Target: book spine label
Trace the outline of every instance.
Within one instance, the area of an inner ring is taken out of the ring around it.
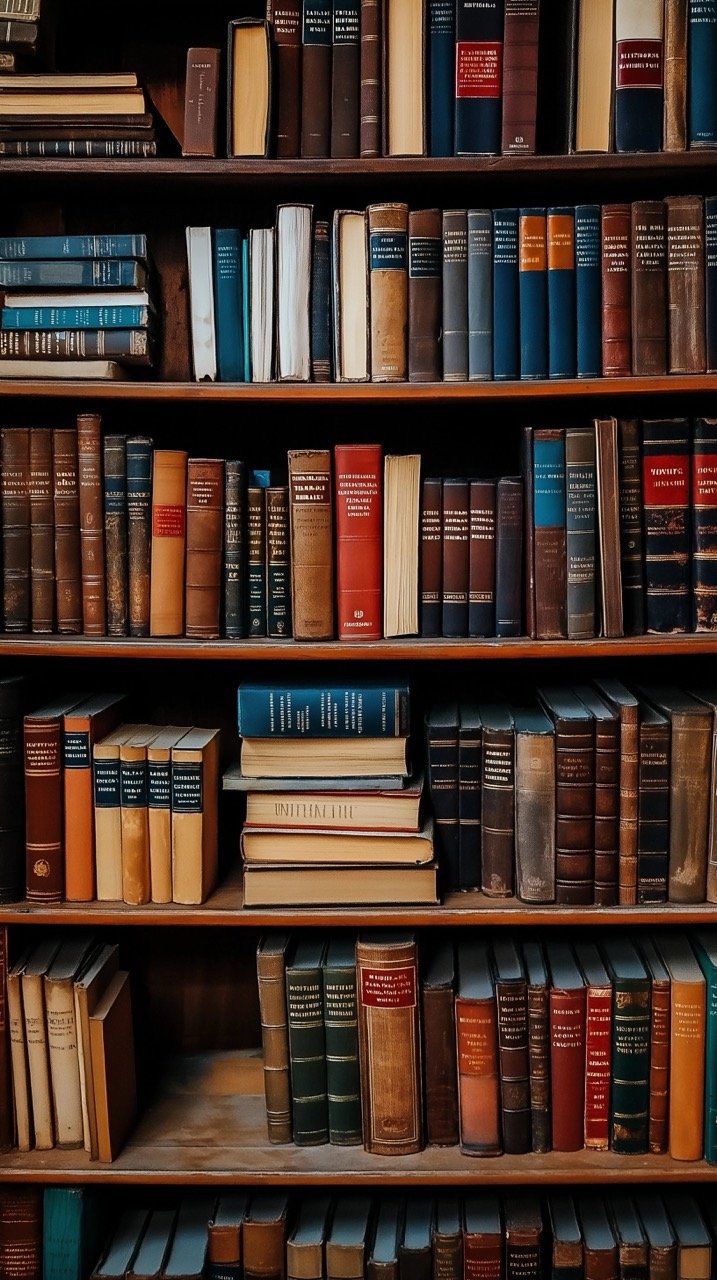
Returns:
[[[501,1118],[504,1151],[509,1154],[521,1154],[531,1151],[531,1125],[529,1068],[527,987],[524,980],[507,982],[497,979],[496,984],[497,1025],[500,1072]]]
[[[214,316],[216,339],[217,367],[221,381],[240,382],[244,380],[244,365],[241,280],[242,273],[241,232],[231,229],[215,229],[212,236]]]
[[[442,264],[441,215],[438,209],[423,211],[410,211],[408,223],[408,372],[409,382],[440,381],[442,373],[440,335],[442,320]]]
[[[550,1057],[552,1112],[552,1148],[556,1151],[572,1151],[582,1149],[584,1142],[585,1048],[585,1030],[586,996],[585,988],[570,990],[550,988]]]
[[[31,596],[31,628],[33,633],[47,633],[53,631],[55,606],[54,523],[52,463],[52,429],[33,427],[30,433],[29,485],[30,519],[30,574]]]
[[[717,142],[717,91],[715,87],[713,71],[717,58],[717,0],[703,0],[699,3],[691,1],[688,11],[688,48],[687,65],[688,81],[687,92],[688,112],[687,147],[713,147]]]
[[[575,266],[575,214],[573,208],[548,209],[547,218],[547,285],[548,307],[548,371],[551,378],[576,377],[576,289]]]
[[[598,377],[602,374],[601,271],[600,205],[578,205],[575,210],[575,274],[576,296],[576,369],[577,377],[588,378]]]
[[[339,638],[379,639],[382,634],[383,602],[383,552],[382,451],[380,446],[336,446],[335,453],[336,520],[337,557],[337,606]]]
[[[587,711],[584,722],[556,717],[556,902],[572,905],[592,903],[594,891],[594,730],[592,718]]]
[[[331,362],[331,335],[332,327],[331,304],[331,273],[329,223],[320,219],[316,219],[314,229],[311,286],[311,367],[313,382],[330,382],[332,373]]]
[[[247,511],[244,462],[227,460],[225,467],[224,581],[224,628],[226,636],[232,638],[242,638],[246,633],[245,606],[246,591]]]
[[[490,897],[507,897],[512,895],[514,888],[513,856],[514,848],[514,737],[512,729],[506,730],[483,727],[482,794],[482,823],[481,888]]]
[[[717,371],[717,197],[706,197],[705,202],[705,317],[706,339],[706,367],[708,372]]]
[[[26,815],[26,895],[28,899],[45,902],[56,902],[62,899],[64,884],[64,856],[62,836],[62,797],[61,728],[59,720],[33,722],[26,719],[24,725],[24,760]]]
[[[631,206],[626,205],[603,205],[601,216],[602,337],[602,376],[623,377],[632,374],[632,247]]]
[[[535,551],[535,590],[536,630],[538,638],[557,638],[565,636],[567,631],[566,600],[567,593],[566,570],[565,440],[562,431],[536,430],[533,436],[533,508]]]
[[[619,420],[619,504],[623,619],[625,635],[642,635],[645,628],[643,569],[642,488],[639,425],[637,419]]]
[[[458,845],[458,887],[463,890],[480,888],[482,767],[482,730],[479,725],[461,724],[459,728],[458,755],[458,800],[459,822]]]
[[[128,438],[126,447],[128,574],[128,607],[129,635],[138,637],[149,635],[151,532],[152,443],[149,438]]]
[[[428,726],[426,748],[429,792],[434,820],[434,846],[443,870],[445,890],[451,891],[460,888],[459,867],[459,756],[458,724],[452,725]]]
[[[614,986],[612,1049],[611,1147],[615,1151],[625,1153],[642,1153],[648,1150],[649,1076],[650,1046],[650,986],[648,978],[638,983],[621,981],[616,978]]]
[[[638,790],[639,802],[638,824],[637,899],[639,903],[667,902],[668,895],[669,821],[670,741],[669,723],[662,725],[640,725]]]
[[[503,73],[504,0],[489,0],[477,10],[465,0],[460,0],[456,7],[455,30],[455,121],[454,154],[500,154],[501,130]]]
[[[359,940],[357,947],[357,978],[359,1001],[359,1045],[364,1144],[367,1150],[376,1154],[412,1154],[423,1146],[421,1063],[418,1011],[417,949],[415,942],[393,947],[382,947],[383,957],[376,954],[378,948]]]
[[[224,462],[217,459],[189,459],[187,474],[186,549],[185,578],[185,632],[188,637],[215,638],[220,635],[220,609],[222,562],[224,482]]]
[[[520,312],[520,379],[545,379],[549,373],[547,282],[548,267],[547,250],[547,219],[545,209],[520,210],[519,227],[519,290]]]
[[[443,549],[442,484],[440,478],[425,478],[422,483],[420,523],[420,634],[425,637],[436,637],[442,635],[442,571]]]
[[[528,985],[528,1035],[532,1149],[537,1154],[551,1150],[552,1125],[551,1114],[549,990],[547,986]]]
[[[445,479],[443,483],[443,517],[442,620],[442,634],[448,637],[460,637],[468,634],[469,555],[470,486],[468,481]]]
[[[638,376],[664,375],[668,372],[667,272],[666,208],[663,201],[639,201],[632,204],[632,374]]]
[[[468,254],[467,258],[468,302],[468,380],[475,381],[491,379],[493,374],[493,310],[492,287],[492,214],[490,210],[468,210],[467,216]]]
[[[0,487],[2,502],[3,623],[7,632],[26,632],[30,630],[31,606],[30,573],[31,559],[29,482],[30,478],[30,432],[29,428],[13,427],[0,430]]]
[[[57,629],[62,634],[80,634],[82,626],[81,567],[77,445],[76,430],[56,427],[53,431],[53,490],[55,533],[55,597]]]
[[[585,1099],[584,1142],[586,1149],[607,1150],[609,1142],[610,1100],[610,1066],[612,991],[610,987],[588,987],[586,991],[585,1064]]]
[[[501,637],[522,635],[523,595],[523,540],[524,518],[524,489],[522,479],[514,477],[501,477],[496,487],[496,636]]]
[[[495,618],[496,538],[496,486],[493,481],[470,481],[468,635],[473,636],[492,636],[496,634]]]
[[[646,620],[648,633],[686,632],[690,624],[689,509],[690,499],[689,431],[686,418],[669,421],[643,424],[642,441],[643,516],[646,575]]]
[[[246,492],[247,514],[247,633],[250,638],[266,636],[266,548],[265,489],[250,485]]]
[[[713,631],[717,626],[717,548],[717,421],[699,418],[694,420],[692,442],[691,510],[692,524],[692,623],[694,631]]]
[[[651,992],[650,1037],[649,1104],[648,1140],[650,1153],[666,1153],[668,1145],[668,1098],[670,1035],[670,981],[661,982],[653,981]]]
[[[428,0],[428,65],[430,92],[429,109],[429,155],[434,156],[449,156],[453,154],[454,140],[453,117],[455,41],[454,30],[454,4],[449,0]]]
[[[457,1062],[461,1150],[470,1154],[487,1156],[501,1154],[500,1109],[500,1087],[496,1004],[494,998],[483,1000],[456,997]]]
[[[328,1109],[329,1141],[335,1145],[354,1145],[362,1141],[362,1125],[359,1077],[356,978],[355,965],[342,969],[325,966],[323,972],[323,991]]]
[[[109,636],[124,636],[127,632],[127,493],[126,470],[126,437],[119,435],[106,436],[104,444],[104,517],[107,575],[107,627]]]
[[[442,225],[443,291],[443,381],[466,381],[468,377],[468,269],[467,212],[463,210],[444,210]]]
[[[555,747],[553,734],[535,734],[518,732],[516,727],[515,813],[516,893],[523,902],[548,903],[555,901]]]
[[[290,687],[242,684],[238,692],[238,726],[241,736],[266,738],[271,737],[391,737],[407,735],[409,724],[408,688],[402,685],[335,686],[295,688]]]
[[[704,217],[702,197],[668,197],[665,202],[667,213],[667,292],[669,321],[668,328],[668,369],[670,373],[704,373],[706,362],[705,337],[705,288]]]
[[[567,575],[567,634],[570,639],[586,639],[595,636],[595,586],[597,501],[596,478],[595,437],[592,430],[567,429],[565,440],[566,537]]]
[[[493,211],[493,375],[496,380],[516,380],[520,373],[519,312],[518,249],[518,209],[498,209]]]
[[[505,155],[531,155],[535,153],[538,80],[539,20],[539,0],[505,0],[505,14],[503,64],[503,97],[501,151]]]

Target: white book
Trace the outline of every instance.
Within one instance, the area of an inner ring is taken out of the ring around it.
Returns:
[[[251,378],[253,382],[270,382],[273,371],[274,300],[274,228],[258,228],[250,230],[249,237],[250,284],[250,338]]]
[[[77,1029],[73,982],[86,959],[92,945],[91,935],[83,934],[62,944],[44,978],[48,1049],[55,1127],[56,1146],[66,1148],[83,1147],[84,1134]]]
[[[78,307],[101,306],[148,306],[152,304],[148,290],[127,290],[123,291],[103,290],[92,290],[71,292],[52,290],[41,292],[8,291],[4,296],[4,307]]]
[[[217,377],[216,339],[214,313],[213,262],[211,227],[187,227],[186,232],[189,281],[191,337],[194,375],[196,381],[215,381]]]
[[[30,379],[39,378],[70,380],[127,380],[129,376],[128,370],[114,360],[64,360],[18,359],[0,359],[0,378]]]
[[[33,952],[25,965],[22,977],[23,1012],[27,1050],[35,1145],[38,1150],[48,1150],[54,1148],[54,1124],[51,1094],[44,993],[44,975],[51,965],[59,948],[59,940],[56,936],[45,939]]]
[[[287,204],[278,207],[276,228],[277,260],[277,374],[279,381],[310,381],[310,285],[312,250],[312,206],[303,204],[292,205]]]
[[[369,291],[366,240],[366,213],[356,211],[336,210],[334,214],[333,237],[334,362],[337,381],[367,381],[369,376],[368,310]]]

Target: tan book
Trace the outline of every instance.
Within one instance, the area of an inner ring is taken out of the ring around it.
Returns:
[[[336,209],[333,218],[333,281],[335,322],[334,327],[334,353],[336,381],[367,381],[369,377],[369,295],[367,249],[367,212]]]
[[[74,993],[82,1105],[84,1145],[92,1160],[98,1160],[98,1137],[90,1038],[90,1016],[94,1011],[100,999],[119,967],[119,946],[107,944],[101,947],[97,954],[90,957],[89,962],[74,982]]]
[[[184,629],[184,571],[185,549],[187,453],[183,451],[156,449],[153,460],[150,613],[150,635],[155,636],[182,636]]]
[[[341,740],[340,744],[334,739],[303,738],[299,740],[272,738],[243,738],[241,744],[241,767],[246,778],[275,777],[279,778],[310,777],[367,777],[393,775],[408,776],[407,752],[408,742],[407,738],[359,738]]]
[[[0,117],[20,115],[33,116],[82,117],[88,116],[143,115],[146,110],[145,97],[141,88],[122,90],[63,90],[56,93],[27,90],[0,93]]]
[[[171,784],[171,751],[189,731],[190,727],[164,726],[147,746],[147,782],[151,902],[156,903],[172,902]]]
[[[338,831],[316,828],[305,831],[276,828],[244,828],[241,837],[241,851],[245,862],[252,862],[306,865],[334,863],[340,865],[364,864],[419,865],[433,861],[433,825],[430,820],[421,832],[394,832],[382,834],[371,831],[346,830]]]
[[[292,618],[294,639],[302,640],[334,638],[333,606],[334,588],[331,454],[328,449],[316,450],[290,450],[288,454],[290,509]]]
[[[93,745],[93,784],[94,800],[96,893],[98,901],[122,901],[122,862],[120,788],[120,747],[131,735],[135,726],[126,723]]]
[[[95,89],[110,90],[135,88],[138,83],[136,72],[90,73],[51,73],[17,73],[10,75],[0,75],[0,92],[7,90],[12,91],[45,89],[60,90],[67,89],[84,90]]]
[[[172,900],[177,903],[198,905],[204,901],[216,883],[218,864],[218,806],[220,729],[190,729],[172,750],[171,763],[172,841]]]
[[[257,980],[261,1027],[263,1072],[268,1135],[269,1141],[277,1144],[290,1143],[292,1139],[291,1095],[286,987],[286,963],[290,937],[288,933],[271,931],[259,940],[256,957]]]
[[[30,1151],[34,1144],[34,1134],[30,1088],[29,1069],[22,1000],[22,974],[32,951],[28,948],[9,971],[7,979],[7,1003],[16,1141],[19,1151]]]
[[[423,1145],[423,1112],[417,940],[413,932],[395,930],[360,934],[356,946],[356,974],[358,1001],[358,1025],[364,1143],[366,1150],[375,1154],[399,1156],[419,1152]]]
[[[418,565],[420,497],[420,454],[386,455],[384,466],[384,636],[388,638],[397,636],[418,634]]]
[[[437,904],[437,864],[433,862],[420,866],[378,866],[372,863],[362,867],[346,866],[338,874],[334,865],[305,866],[249,863],[244,868],[244,907],[339,906],[422,904]]]
[[[244,829],[255,827],[268,827],[288,830],[328,829],[338,831],[364,830],[416,832],[419,828],[419,816],[424,782],[422,774],[401,790],[334,791],[329,789],[313,791],[250,791],[247,796]]]
[[[39,1150],[53,1149],[55,1141],[45,1009],[44,975],[50,967],[59,948],[60,942],[58,936],[51,936],[38,945],[26,962],[22,977],[23,1011],[32,1107],[35,1147]]]
[[[240,1273],[242,1258],[242,1224],[249,1205],[249,1197],[244,1193],[229,1192],[220,1196],[213,1215],[208,1224],[207,1259],[207,1268],[212,1274],[225,1269],[229,1275]]]
[[[302,1203],[292,1231],[286,1246],[286,1266],[287,1280],[325,1280],[324,1255],[328,1247],[328,1239],[333,1213],[332,1199],[328,1196],[320,1196]],[[348,1274],[339,1270],[338,1275]]]
[[[101,1162],[112,1162],[120,1152],[135,1122],[136,1114],[136,1078],[129,974],[125,971],[117,971],[90,1017],[90,1043],[98,1138],[98,1157]]]
[[[664,88],[663,111],[663,149],[668,152],[683,151],[687,150],[687,21],[688,5],[687,0],[665,0],[664,15]]]
[[[612,127],[612,97],[614,42],[614,24],[613,0],[580,0],[577,59],[577,88],[575,150],[579,152],[607,152],[611,149]]]
[[[266,1191],[252,1196],[250,1206],[244,1218],[242,1234],[244,1275],[246,1280],[283,1280],[285,1273],[285,1253],[288,1228],[289,1197],[279,1191]]]
[[[268,26],[262,21],[245,21],[232,22],[229,31],[229,93],[229,154],[233,156],[264,156],[267,152],[270,110],[270,51]]]
[[[94,942],[90,934],[82,934],[63,943],[44,977],[46,1019],[56,1145],[62,1148],[77,1148],[83,1146],[83,1121],[76,1014],[73,983]]]
[[[386,123],[385,154],[389,156],[398,155],[423,155],[425,148],[424,53],[426,9],[421,0],[386,0],[384,35],[384,84],[386,88]]]
[[[150,901],[150,859],[147,782],[147,747],[157,734],[157,725],[137,725],[119,749],[120,757],[121,854],[122,860],[122,900],[130,905],[143,905]]]
[[[407,247],[408,233],[408,205],[401,203],[372,204],[368,209],[369,262],[370,269],[371,380],[377,382],[406,381],[407,375],[408,281]]]

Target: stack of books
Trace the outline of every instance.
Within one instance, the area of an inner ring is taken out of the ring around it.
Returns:
[[[156,155],[157,149],[153,120],[144,92],[134,72],[104,73],[0,73],[0,156],[53,157],[143,157]]]
[[[0,377],[121,378],[125,366],[153,366],[157,339],[156,285],[151,267],[145,234],[88,234],[61,236],[6,236],[0,238],[0,287],[4,292],[0,321]]]
[[[421,778],[409,778],[409,689],[403,685],[365,684],[361,688],[243,684],[238,691],[238,722],[241,739],[241,774],[232,781],[248,791],[247,820],[240,839],[244,864],[244,906],[335,905],[436,902],[437,885],[431,824],[420,825]]]

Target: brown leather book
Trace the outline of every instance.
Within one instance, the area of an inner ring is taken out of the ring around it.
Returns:
[[[219,48],[203,47],[192,47],[187,50],[184,110],[184,125],[182,147],[182,156],[217,156],[217,128],[219,96],[220,52]]]
[[[529,1191],[514,1191],[503,1199],[505,1246],[505,1268],[506,1280],[517,1280],[520,1275],[527,1280],[538,1280],[542,1273],[543,1239],[543,1227],[540,1201],[536,1192]]]
[[[484,1191],[465,1195],[463,1205],[463,1280],[501,1280],[503,1273],[502,1261],[503,1239],[500,1202],[497,1195]]]
[[[590,712],[570,689],[552,686],[537,689],[538,697],[555,726],[556,770],[556,903],[590,905],[594,900],[594,722]]]
[[[220,635],[220,611],[222,575],[224,479],[224,463],[223,459],[189,458],[187,466],[186,568],[185,630],[188,637],[215,638]]]
[[[462,1226],[463,1206],[458,1195],[440,1197],[434,1209],[430,1202],[423,1208],[422,1238],[420,1244],[425,1242],[425,1219],[430,1213],[435,1212],[431,1233],[430,1241],[433,1253],[431,1275],[441,1276],[443,1280],[464,1280],[464,1239]],[[404,1246],[400,1252],[400,1264],[403,1269],[406,1258],[405,1239],[404,1234]],[[412,1229],[411,1217],[407,1217],[407,1231],[410,1237]],[[417,1267],[412,1267],[415,1280],[419,1280]]]
[[[137,1109],[135,1064],[129,972],[119,970],[115,975],[90,1016],[90,1046],[97,1116],[98,1156],[100,1162],[110,1163],[114,1161],[124,1145],[134,1125]]]
[[[13,1070],[11,1054],[11,1032],[8,999],[7,979],[10,966],[8,952],[8,936],[7,927],[3,925],[0,929],[0,1151],[9,1151],[15,1144],[16,1127],[13,1111]],[[0,1261],[3,1265],[3,1275],[6,1274],[4,1257],[0,1253]]]
[[[330,155],[336,158],[354,158],[359,156],[360,77],[360,0],[344,0],[343,4],[334,4],[332,15],[332,76],[331,99],[331,138]]]
[[[704,976],[686,935],[660,933],[652,937],[670,978],[669,1126],[669,1155],[675,1160],[700,1160],[703,1154],[704,1070],[706,1010],[706,984]]]
[[[460,1144],[463,1154],[477,1156],[493,1156],[502,1154],[497,1016],[495,986],[487,943],[460,940],[457,951],[458,971],[455,1015],[456,1021]]]
[[[105,573],[105,555],[102,500],[103,489],[102,468],[101,421],[99,414],[77,414],[78,473],[82,591],[83,634],[93,636],[105,635],[106,631]]]
[[[619,836],[620,722],[618,712],[598,695],[590,685],[577,685],[575,691],[595,720],[595,812],[594,841],[595,845],[594,900],[597,905],[613,905],[618,902]]]
[[[633,202],[631,214],[631,253],[632,373],[637,376],[665,375],[668,369],[667,272],[666,208],[663,200]]]
[[[82,701],[82,695],[72,694],[46,705],[25,716],[23,728],[26,824],[26,895],[29,899],[42,902],[57,902],[62,900],[64,885],[62,740],[63,717]]]
[[[705,371],[706,363],[705,332],[705,256],[703,199],[699,196],[672,196],[665,199],[667,231],[667,285],[669,328],[668,369],[670,373],[698,374]]]
[[[382,41],[384,0],[360,0],[360,114],[359,141],[361,158],[376,158],[382,154],[382,117],[383,95],[382,72]]]
[[[267,1191],[252,1196],[250,1207],[245,1216],[242,1228],[243,1260],[244,1280],[285,1280],[285,1254],[289,1203],[287,1196],[279,1192]]]
[[[602,376],[618,377],[631,375],[632,370],[631,251],[632,238],[631,227],[631,208],[629,204],[608,204],[602,206],[601,217],[602,332]]]
[[[417,941],[412,932],[385,931],[380,933],[360,933],[356,946],[359,1040],[364,1146],[370,1153],[387,1155],[413,1154],[423,1148],[423,1117]]]
[[[531,1113],[531,1138],[533,1153],[543,1153],[549,1151],[551,1146],[549,980],[541,944],[536,939],[522,943],[521,951],[527,979],[529,1070]]]
[[[658,1154],[666,1152],[668,1147],[669,1054],[670,1050],[670,976],[650,936],[641,936],[638,941],[641,955],[650,981],[651,996],[650,1007],[649,1109],[648,1120],[648,1144],[650,1152]]]
[[[505,0],[503,60],[503,85],[501,150],[503,155],[530,155],[535,154],[538,76],[539,0]]]
[[[665,0],[664,15],[664,87],[663,110],[663,150],[667,152],[684,151],[687,147],[687,0]]]
[[[617,1280],[620,1273],[619,1269],[617,1245],[605,1204],[599,1194],[592,1193],[588,1195],[582,1195],[578,1201],[578,1210],[583,1240],[584,1280]]]
[[[617,423],[615,418],[595,420],[597,479],[597,510],[599,534],[600,592],[602,634],[609,638],[621,637],[623,633],[622,581],[621,566]]]
[[[207,1273],[216,1273],[221,1270],[233,1274],[241,1269],[242,1257],[242,1224],[249,1205],[249,1197],[243,1192],[231,1192],[222,1194],[217,1202],[213,1217],[208,1221],[207,1258]]]
[[[150,635],[155,636],[182,636],[184,628],[185,499],[186,487],[187,455],[184,451],[159,449],[155,451],[152,491],[152,526],[150,616]]]
[[[437,1146],[450,1146],[458,1143],[458,1118],[454,1000],[455,972],[453,942],[443,938],[435,948],[426,963],[421,986],[422,1022],[424,1042],[426,1123],[427,1144]]]
[[[443,500],[442,515],[443,537],[442,590],[442,636],[466,636],[468,632],[468,607],[470,543],[469,539],[470,517],[470,482],[464,478],[446,477],[443,482]]]
[[[496,999],[501,1101],[501,1124],[504,1150],[510,1154],[522,1154],[531,1151],[531,1119],[529,1065],[527,980],[519,950],[511,938],[499,937],[492,944]]]
[[[321,158],[330,156],[331,128],[331,80],[332,58],[331,35],[332,6],[323,0],[304,0],[302,8],[303,14],[301,84],[301,128],[300,153],[302,158]]]
[[[29,488],[30,510],[30,569],[31,591],[31,628],[33,633],[52,633],[54,626],[55,602],[54,521],[52,458],[52,428],[32,427],[30,433]]]
[[[404,203],[369,205],[368,210],[368,234],[370,305],[370,341],[371,379],[375,382],[405,381],[407,372],[408,286],[407,261],[408,207]]]
[[[583,1242],[574,1204],[570,1192],[561,1189],[550,1192],[548,1200],[548,1213],[552,1237],[551,1261],[552,1265],[552,1276],[557,1280],[566,1280],[569,1276],[583,1275]]]
[[[77,443],[77,434],[75,428],[53,428],[53,489],[55,536],[55,578],[57,631],[62,634],[80,634],[82,629],[82,605]]]
[[[442,270],[441,211],[437,209],[411,210],[408,216],[408,379],[414,382],[441,381],[440,337],[442,320]]]
[[[443,546],[442,495],[442,480],[437,477],[426,476],[422,481],[420,519],[420,634],[427,637],[436,637],[442,635],[442,568]]]
[[[637,900],[638,807],[639,733],[639,704],[637,699],[618,679],[604,678],[595,681],[596,688],[606,703],[618,712],[620,723],[620,768],[618,898],[620,905],[633,905]]]
[[[13,427],[0,430],[0,488],[2,499],[3,618],[5,632],[29,632],[31,619],[30,562],[30,510],[29,487],[30,455],[30,429],[25,427]]]
[[[140,637],[149,636],[150,612],[151,518],[152,449],[152,440],[145,436],[127,437],[126,446],[127,499],[128,587],[129,635]]]
[[[294,639],[332,639],[334,634],[333,607],[333,540],[331,455],[329,450],[289,450],[288,457],[290,508],[292,613]]]
[[[335,1205],[325,1244],[326,1280],[341,1280],[345,1277],[360,1277],[364,1275],[366,1261],[370,1247],[373,1208],[370,1196],[357,1194],[353,1196],[339,1199]],[[401,1248],[399,1244],[399,1259]]]
[[[276,144],[276,156],[281,159],[298,157],[300,148],[301,109],[302,7],[300,0],[282,0],[281,4],[273,0],[268,0],[267,17],[271,25],[275,58]]]
[[[95,821],[92,760],[93,744],[103,738],[118,725],[124,696],[111,694],[99,694],[78,705],[63,716],[63,789],[65,865],[64,896],[67,901],[85,902],[94,900],[96,895],[95,864]]]
[[[481,791],[481,889],[487,896],[500,898],[511,897],[514,891],[514,799],[515,777],[514,758],[515,744],[512,712],[506,704],[486,704],[478,705],[483,729],[483,745]]]
[[[106,557],[107,633],[111,636],[123,636],[127,634],[128,609],[128,565],[127,554],[128,540],[127,515],[126,436],[119,434],[108,434],[104,441],[104,530]]]
[[[4,1187],[0,1199],[0,1259],[3,1275],[8,1280],[42,1280],[43,1268],[43,1186],[31,1186],[13,1185]]]
[[[256,962],[259,1006],[261,1023],[265,1101],[269,1142],[279,1144],[292,1142],[291,1095],[285,970],[290,939],[287,933],[272,931],[262,937],[257,947]]]
[[[171,781],[171,751],[189,731],[189,726],[163,726],[147,746],[147,793],[151,898],[152,903],[167,903],[172,901]]]

